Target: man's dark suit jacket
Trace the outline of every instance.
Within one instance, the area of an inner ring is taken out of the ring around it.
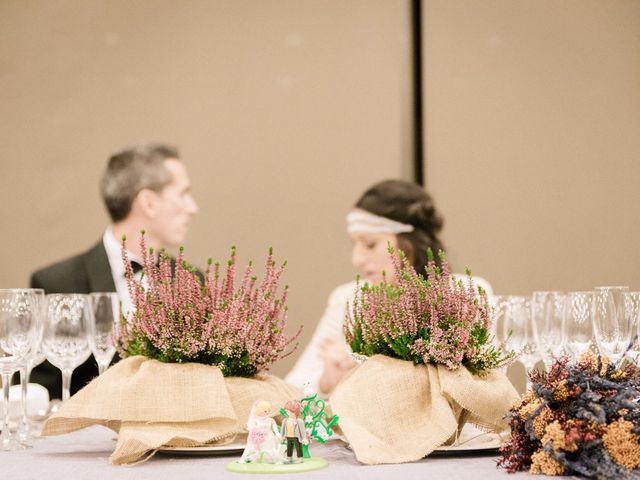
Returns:
[[[80,293],[103,292],[116,292],[115,285],[107,255],[101,238],[98,243],[87,252],[62,261],[40,270],[32,274],[30,283],[32,288],[42,288],[47,293]],[[60,370],[47,361],[32,370],[31,381],[45,386],[48,390],[51,398],[62,398],[62,379]],[[92,354],[88,360],[74,370],[72,377],[71,390],[72,395],[82,388],[98,374],[97,364]]]

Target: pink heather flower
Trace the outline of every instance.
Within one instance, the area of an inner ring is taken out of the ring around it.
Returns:
[[[433,258],[428,262],[426,278],[416,272],[403,253],[390,248],[394,269],[394,283],[388,283],[386,278],[378,285],[358,285],[354,302],[347,314],[344,329],[346,338],[355,352],[369,355],[380,353],[420,363],[442,364],[453,370],[463,365],[479,373],[507,364],[513,357],[513,352],[501,352],[489,343],[490,313],[485,291],[476,290],[469,272],[467,284],[462,281],[453,281],[448,263],[442,254],[442,267],[437,267]]]
[[[239,286],[235,286],[236,260],[236,248],[232,248],[225,275],[221,275],[219,264],[209,265],[203,282],[195,270],[184,261],[182,247],[174,263],[164,252],[160,252],[157,265],[155,252],[147,249],[142,234],[143,272],[146,277],[147,287],[133,273],[123,241],[123,258],[128,286],[136,310],[129,319],[123,319],[118,345],[122,356],[140,354],[171,362],[198,362],[219,365],[225,375],[240,375],[249,376],[269,368],[273,362],[290,354],[286,349],[300,335],[300,328],[291,339],[284,334],[287,318],[286,302],[288,286],[278,293],[279,281],[286,265],[277,267],[270,251],[267,260],[264,277],[259,284],[254,276],[251,262],[246,268]]]

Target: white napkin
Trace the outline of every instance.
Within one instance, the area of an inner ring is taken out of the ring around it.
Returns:
[[[42,385],[33,383],[29,383],[27,387],[27,416],[33,416],[37,415],[39,411],[47,411],[49,404],[49,394],[47,389]],[[15,385],[10,387],[10,418],[16,420],[22,416],[21,403],[21,385]]]

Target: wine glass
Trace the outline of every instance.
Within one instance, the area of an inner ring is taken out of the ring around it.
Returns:
[[[629,290],[629,286],[597,286],[593,288],[596,293],[601,292],[607,292],[611,295],[613,302],[613,311],[616,316],[619,316],[623,314],[624,304],[624,296]],[[595,309],[595,302],[594,307]]]
[[[567,293],[564,304],[562,322],[562,342],[567,352],[574,362],[579,360],[580,356],[589,350],[593,344],[593,302],[594,292],[579,291]]]
[[[98,364],[100,376],[107,369],[115,353],[115,333],[119,316],[119,301],[116,293],[108,292],[98,292],[90,294],[90,298],[92,311],[92,320],[89,326],[89,339],[91,350]]]
[[[19,368],[32,348],[36,336],[37,318],[37,307],[33,293],[26,289],[5,289],[0,291],[0,373],[2,377],[4,406],[4,416],[2,430],[0,437],[0,450],[14,450],[25,447],[18,440],[11,435],[9,427],[9,391],[12,374]]]
[[[624,303],[619,301],[618,297],[623,299],[625,297],[616,294],[614,290],[608,289],[599,289],[594,294],[594,313],[593,317],[594,331],[596,341],[600,354],[609,357],[613,362],[618,363],[627,351],[631,340],[631,319],[626,319],[623,311],[624,307]]]
[[[624,294],[630,291],[628,286],[597,286],[593,288],[595,292],[609,292],[612,297],[616,314],[623,311],[624,305]]]
[[[510,327],[508,323],[508,312],[509,296],[503,295],[497,295],[492,297],[491,301],[492,313],[492,332],[500,346],[507,349],[510,336]]]
[[[87,294],[51,294],[46,296],[46,306],[47,312],[43,335],[42,348],[48,361],[62,371],[63,402],[70,398],[70,389],[71,377],[74,369],[85,361],[91,354],[88,338],[88,329],[91,322],[91,310]]]
[[[553,362],[553,358],[561,355],[563,350],[562,337],[562,318],[565,296],[564,292],[554,291],[535,291],[532,296],[532,316],[534,320],[533,324],[536,329],[539,347],[546,370],[549,371]]]
[[[27,400],[28,386],[31,372],[33,368],[44,361],[44,356],[41,351],[41,345],[43,328],[44,302],[44,289],[33,288],[35,289],[25,289],[33,294],[36,324],[36,331],[31,351],[23,360],[19,366],[21,391],[21,405],[22,417],[18,429],[18,438],[23,445],[28,446],[32,446],[32,441],[38,437],[32,434],[30,421],[27,415]]]
[[[514,349],[510,343],[511,335],[508,312],[509,296],[503,295],[496,295],[490,298],[492,311],[491,320],[491,330],[494,337],[499,346],[506,351]],[[507,366],[503,366],[499,370],[506,375],[508,368]]]
[[[633,360],[636,364],[640,365],[640,292],[624,292],[624,313],[625,319],[631,324],[631,345],[628,353],[628,357]]]
[[[513,296],[509,298],[508,311],[509,324],[511,328],[511,338],[510,342],[515,350],[520,352],[519,359],[525,368],[526,378],[526,386],[529,390],[530,384],[529,373],[532,371],[538,358],[538,342],[534,325],[534,319],[531,314],[531,302],[529,298],[522,296]]]

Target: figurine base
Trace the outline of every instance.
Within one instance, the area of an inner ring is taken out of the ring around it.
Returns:
[[[303,458],[302,462],[296,463],[271,464],[265,463],[240,463],[236,461],[227,464],[226,469],[231,472],[240,473],[270,474],[291,473],[298,473],[316,470],[326,467],[329,463],[324,459],[319,457]]]

